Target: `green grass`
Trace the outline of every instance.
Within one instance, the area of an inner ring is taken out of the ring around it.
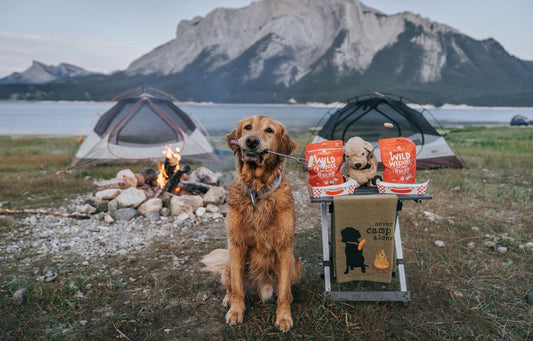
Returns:
[[[533,252],[518,247],[532,240],[533,130],[507,127],[490,128],[474,127],[461,129],[452,128],[446,138],[460,151],[467,168],[418,171],[417,180],[431,179],[428,191],[434,199],[420,204],[406,203],[400,215],[408,284],[413,300],[407,308],[398,303],[338,302],[324,301],[321,274],[320,214],[318,205],[305,202],[297,207],[297,223],[296,250],[305,262],[303,279],[293,289],[293,329],[285,335],[274,328],[275,303],[261,304],[256,296],[247,298],[244,324],[232,328],[224,323],[226,309],[220,306],[224,292],[216,278],[199,270],[198,259],[212,249],[225,246],[223,221],[213,222],[207,228],[210,235],[219,236],[202,243],[195,242],[194,233],[206,227],[197,222],[187,229],[175,230],[175,240],[157,240],[145,250],[131,255],[91,259],[84,265],[78,260],[48,256],[25,265],[24,259],[32,256],[32,251],[25,249],[9,258],[0,247],[0,304],[2,311],[0,322],[0,340],[107,340],[116,339],[147,340],[381,340],[390,339],[413,340],[524,340],[533,338],[532,306],[524,300],[525,295],[533,291]],[[78,195],[88,193],[93,179],[113,177],[120,168],[137,169],[145,165],[102,166],[65,171],[76,149],[75,140],[68,138],[2,138],[0,142],[0,198],[3,208],[53,208]],[[287,164],[287,172],[295,188],[305,193],[306,174],[293,162]],[[397,287],[395,280],[391,284],[363,283],[342,284],[342,289],[379,290]],[[15,225],[0,225],[0,239],[6,242],[25,229],[16,217]],[[21,287],[28,287],[29,295],[21,306],[13,306],[11,295]],[[57,268],[58,280],[46,284],[38,279],[51,267]],[[507,254],[500,254],[483,243],[490,240],[508,248]],[[169,255],[187,259],[181,267],[175,269]],[[300,149],[295,154],[299,155],[308,137],[296,136]],[[425,217],[425,210],[438,216],[432,222]],[[447,245],[440,249],[433,244],[438,239]]]

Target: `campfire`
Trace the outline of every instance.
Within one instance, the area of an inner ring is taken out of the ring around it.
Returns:
[[[223,188],[231,182],[231,177],[223,176],[220,182],[217,174],[205,167],[201,166],[192,171],[190,166],[181,164],[182,158],[180,154],[180,149],[167,146],[162,153],[166,158],[157,165],[158,170],[146,166],[135,173],[129,169],[120,170],[114,179],[106,180],[100,180],[93,182],[92,190],[94,198],[91,215],[94,211],[107,212],[106,216],[108,220],[128,220],[141,214],[152,219],[158,219],[162,216],[175,216],[181,219],[193,218],[205,215],[215,217],[222,216],[227,191]]]
[[[162,152],[166,159],[158,165],[159,171],[160,171],[156,181],[161,190],[157,193],[157,197],[166,192],[173,194],[178,194],[180,190],[179,184],[182,180],[186,180],[187,175],[190,171],[190,167],[187,164],[182,170],[180,167],[180,161],[181,159],[180,150],[177,146],[173,152],[171,145],[167,145]]]
[[[384,250],[380,250],[376,257],[374,261],[374,267],[381,270],[390,270],[390,264],[388,260]]]

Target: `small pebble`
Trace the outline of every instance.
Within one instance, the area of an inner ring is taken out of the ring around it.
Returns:
[[[13,303],[17,306],[21,306],[28,294],[28,289],[24,287],[16,291],[13,295]]]
[[[442,248],[445,247],[445,243],[443,241],[437,240],[436,242],[435,240],[435,245]]]

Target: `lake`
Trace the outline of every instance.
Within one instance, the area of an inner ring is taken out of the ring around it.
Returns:
[[[0,102],[0,135],[35,135],[76,136],[88,134],[100,116],[106,112],[114,103],[110,102]],[[225,104],[180,103],[178,104],[185,112],[194,114],[203,124],[211,135],[220,135],[231,131],[239,120],[250,115],[261,114],[266,114],[283,123],[291,133],[304,133],[308,128],[317,126],[325,114],[329,112],[334,112],[340,106],[335,107],[326,105],[294,105]],[[426,109],[424,114],[431,123],[438,126],[493,125],[508,125],[512,117],[516,114],[521,114],[533,120],[533,108],[486,108],[458,106],[454,107],[446,106],[444,107]]]

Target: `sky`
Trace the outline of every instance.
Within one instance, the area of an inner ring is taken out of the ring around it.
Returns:
[[[238,8],[251,4],[252,0],[45,0],[0,0],[0,78],[27,69],[34,60],[50,65],[57,65],[62,62],[73,64],[91,71],[107,73],[126,69],[132,61],[174,38],[179,21],[206,15],[217,7]],[[479,40],[494,38],[512,55],[521,59],[533,61],[533,0],[360,0],[364,4],[388,14],[409,11],[430,19],[453,27],[473,38]]]

